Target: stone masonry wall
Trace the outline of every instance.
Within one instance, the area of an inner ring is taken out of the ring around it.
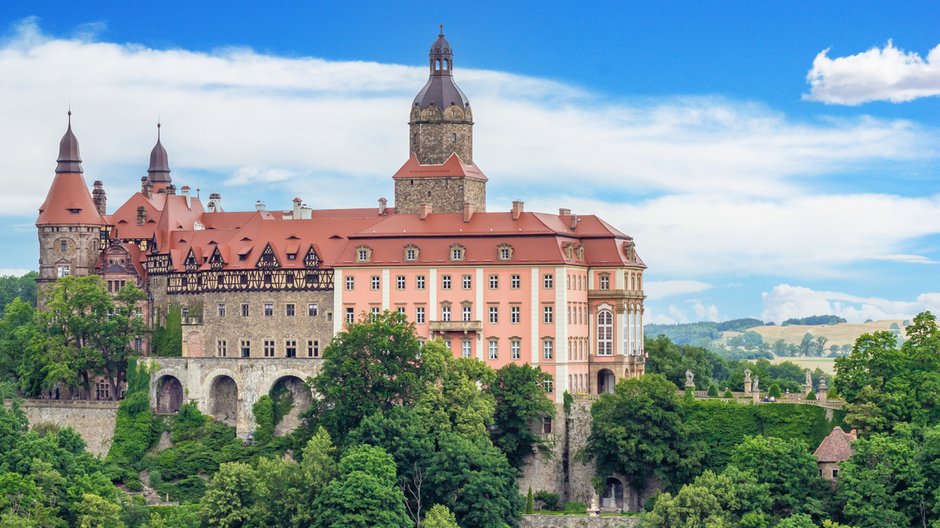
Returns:
[[[476,212],[485,212],[486,199],[485,192],[485,182],[458,177],[424,177],[420,178],[395,180],[395,207],[396,213],[409,214],[417,214],[421,203],[430,203],[432,207],[432,213],[452,213],[463,212],[463,203],[467,202],[473,205]]]
[[[105,456],[111,445],[115,428],[118,403],[109,401],[34,400],[27,400],[23,406],[26,415],[31,427],[41,423],[51,423],[63,427],[72,427],[83,439],[87,445],[87,450],[96,455]]]
[[[412,149],[421,164],[443,164],[454,152],[466,163],[472,163],[472,123],[462,122],[413,122],[410,126]]]
[[[618,517],[614,516],[594,517],[580,515],[576,516],[546,515],[535,515],[524,515],[521,524],[521,528],[632,528],[638,526],[640,522],[640,517]]]

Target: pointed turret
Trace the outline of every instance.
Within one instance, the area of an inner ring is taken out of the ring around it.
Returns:
[[[40,208],[36,225],[100,225],[104,223],[83,177],[78,142],[71,128],[71,112],[69,112],[69,121],[67,130],[60,143],[55,176],[44,203]]]
[[[157,123],[157,129],[158,133],[156,145],[153,148],[150,155],[150,164],[148,170],[148,179],[151,184],[163,183],[166,184],[171,183],[170,172],[168,161],[168,157],[166,149],[162,146],[160,134],[161,123]]]
[[[59,150],[57,161],[56,173],[82,173],[81,158],[77,139],[73,133],[71,127],[71,112],[69,109],[68,114],[68,127],[66,132],[60,141]]]

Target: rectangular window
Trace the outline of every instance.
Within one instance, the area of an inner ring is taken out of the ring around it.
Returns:
[[[471,315],[472,309],[471,305],[463,305],[462,308],[462,321],[471,321]]]
[[[425,276],[423,275],[419,275],[417,276],[416,277],[416,289],[421,290],[425,289]]]
[[[398,275],[396,279],[396,285],[398,290],[404,290],[406,286],[406,279],[404,275]]]
[[[470,358],[472,354],[472,344],[469,339],[465,339],[461,341],[461,356],[465,358]]]
[[[498,323],[498,306],[489,306],[488,310],[489,312],[489,321],[492,325]]]
[[[514,339],[510,341],[511,355],[511,359],[516,360],[521,359],[521,343],[519,339]]]
[[[68,247],[68,242],[66,239],[62,239],[61,241],[60,239],[60,251],[63,252],[67,251]]]
[[[70,274],[70,266],[68,265],[60,265],[57,267],[58,273],[58,277],[60,278],[71,275]]]
[[[408,248],[405,253],[405,257],[407,261],[412,261],[416,260],[417,256],[417,250],[413,248]]]
[[[547,393],[549,393],[553,392],[553,381],[550,375],[543,382],[546,394]]]
[[[499,280],[498,275],[492,273],[489,277],[489,288],[492,289],[496,289],[498,288]]]
[[[275,341],[272,339],[265,339],[263,343],[263,349],[264,357],[274,357],[275,351]]]
[[[110,400],[110,383],[98,383],[96,386],[96,396],[98,400]]]
[[[224,303],[218,303],[217,308],[218,317],[225,317],[226,311],[226,307]]]
[[[415,322],[418,324],[423,324],[425,321],[425,308],[423,307],[416,307],[416,315]]]
[[[288,358],[295,358],[297,355],[297,344],[296,340],[292,339],[285,340],[285,356]]]
[[[318,315],[318,304],[314,303],[309,303],[308,306],[308,316],[314,317]]]
[[[512,274],[514,275],[511,275],[511,289],[519,289],[521,286],[521,279],[520,275],[516,274]]]
[[[397,310],[399,315],[405,316],[406,312],[406,311],[405,307],[398,307]]]
[[[346,307],[346,323],[350,324],[354,323],[355,319],[355,315],[354,308],[350,307]]]
[[[286,316],[295,316],[295,304],[291,303],[285,305],[285,310]]]
[[[376,290],[380,289],[381,285],[381,281],[380,276],[376,275],[372,275],[374,276],[371,276],[371,288],[372,290]]]
[[[472,276],[468,274],[464,274],[463,276],[462,274],[462,288],[465,289],[471,289],[472,285]]]
[[[451,307],[448,305],[442,305],[441,310],[441,316],[443,322],[451,321]]]
[[[553,323],[553,307],[549,305],[543,306],[543,321],[545,324],[549,324]]]
[[[354,290],[355,285],[355,281],[353,276],[347,276],[345,279],[345,289],[348,290]]]
[[[320,357],[319,344],[318,340],[307,340],[307,353],[308,357],[316,358]]]
[[[268,317],[273,316],[273,303],[265,303],[264,306],[264,311],[263,309],[264,316]]]
[[[502,260],[510,260],[511,258],[511,249],[508,247],[503,247],[499,248],[499,259]]]
[[[227,357],[227,341],[223,339],[217,340],[216,353],[217,357]]]
[[[543,277],[543,285],[545,289],[552,289],[553,287],[553,275],[549,274],[545,274]]]
[[[377,320],[380,312],[380,308],[378,307],[372,307],[370,316],[372,321],[373,321]]]
[[[250,357],[250,340],[246,339],[240,340],[240,350],[242,358],[246,358]]]
[[[549,416],[545,416],[542,420],[542,434],[551,434],[553,427],[553,419]]]
[[[521,317],[521,310],[519,306],[510,306],[510,319],[511,323],[520,323]]]
[[[553,341],[550,339],[543,339],[543,359],[553,359]]]
[[[494,360],[498,359],[498,341],[494,340],[490,340],[488,343],[488,356],[490,360]]]
[[[250,315],[249,304],[245,303],[241,304],[241,316],[243,317],[247,317]]]
[[[609,275],[601,275],[600,278],[600,289],[603,290],[608,290],[610,286],[610,279]]]
[[[451,276],[449,275],[442,275],[442,286],[441,284],[442,289],[450,289],[451,287]]]

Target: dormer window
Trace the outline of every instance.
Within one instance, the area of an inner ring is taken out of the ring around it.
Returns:
[[[635,247],[633,241],[625,241],[623,244],[623,249],[625,257],[629,261],[636,261],[635,251]]]
[[[513,254],[513,250],[512,246],[506,244],[498,246],[498,259],[503,261],[507,261],[512,259]]]
[[[79,214],[81,210],[82,209],[76,208],[68,208],[70,209],[66,209],[72,214]]]
[[[372,250],[367,246],[359,246],[356,250],[356,262],[369,262],[371,259],[371,254]]]
[[[297,254],[295,253],[288,253],[287,256],[287,260],[291,261],[296,260]]]
[[[419,255],[419,250],[417,246],[411,245],[407,245],[409,246],[405,246],[405,250],[404,257],[405,261],[413,262],[417,260]]]
[[[459,244],[453,244],[450,249],[450,260],[455,261],[461,261],[465,259],[465,247]]]

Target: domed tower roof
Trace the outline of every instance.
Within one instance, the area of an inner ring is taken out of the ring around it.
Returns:
[[[416,97],[413,105],[423,109],[432,106],[436,106],[442,110],[451,105],[458,105],[464,108],[469,106],[469,101],[453,80],[453,51],[443,32],[443,26],[436,42],[432,44],[429,55],[430,76],[426,84]]]
[[[160,135],[160,130],[161,126],[159,122],[157,125],[158,133],[157,143],[153,148],[150,155],[150,164],[148,170],[148,178],[151,183],[169,183],[171,182],[167,151],[161,144]]]
[[[68,116],[68,127],[66,132],[60,141],[59,150],[57,161],[56,173],[82,173],[81,159],[79,149],[79,145],[77,139],[73,133],[71,127],[71,112],[69,109]]]

